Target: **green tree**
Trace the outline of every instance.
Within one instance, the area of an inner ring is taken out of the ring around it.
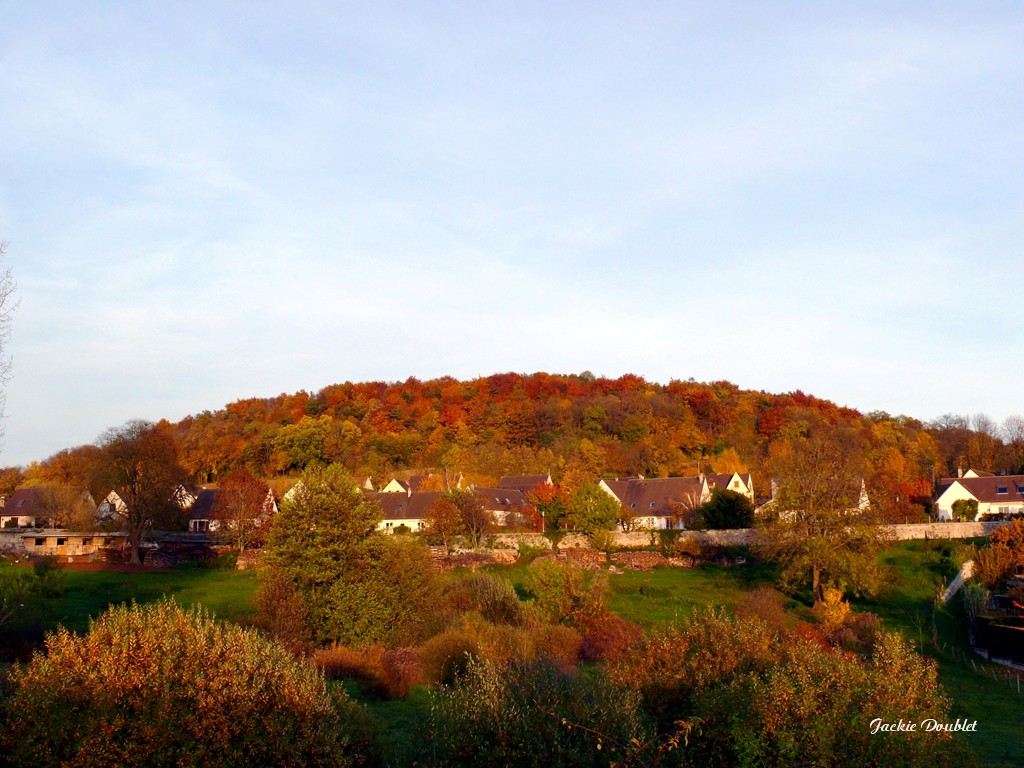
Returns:
[[[286,498],[272,524],[268,537],[266,561],[269,567],[282,571],[306,601],[311,632],[316,643],[336,641],[344,643],[403,642],[415,640],[426,616],[435,585],[426,548],[420,541],[382,535],[375,529],[382,518],[381,507],[358,490],[349,473],[335,465],[307,469],[291,498]]]
[[[754,520],[754,504],[745,495],[726,489],[716,489],[709,500],[699,510],[700,517],[705,527],[709,529],[739,529],[752,527]]]
[[[590,534],[600,531],[607,531],[614,527],[620,515],[620,504],[611,496],[594,483],[584,483],[576,491],[569,500],[565,522],[569,528]]]
[[[199,608],[186,611],[169,599],[149,606],[117,606],[90,623],[89,632],[81,637],[62,628],[47,639],[45,653],[36,655],[28,666],[14,669],[9,680],[10,695],[4,703],[0,747],[13,766],[250,766],[255,765],[352,766],[363,757],[355,743],[363,738],[352,728],[353,706],[341,691],[329,692],[320,672],[253,630],[218,624]]]

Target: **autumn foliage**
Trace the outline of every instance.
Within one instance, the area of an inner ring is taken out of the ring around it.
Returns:
[[[63,629],[48,638],[45,652],[37,654],[29,665],[14,670],[9,681],[11,693],[4,706],[5,726],[0,733],[0,748],[14,766],[247,766],[258,765],[337,766],[354,765],[357,751],[347,722],[352,706],[342,694],[328,692],[321,674],[280,646],[253,631],[217,623],[200,609],[186,611],[169,599],[150,606],[115,607],[91,623],[89,632],[81,637]]]

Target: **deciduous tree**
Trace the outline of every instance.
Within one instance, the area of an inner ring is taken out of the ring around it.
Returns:
[[[711,529],[735,529],[752,527],[754,520],[754,504],[746,496],[731,490],[718,488],[713,491],[711,497],[700,509],[700,517],[705,527]]]
[[[221,537],[232,542],[241,554],[249,546],[259,546],[265,540],[266,532],[269,527],[270,508],[269,487],[244,469],[236,469],[224,477],[219,484],[219,493],[212,513],[214,518],[222,522],[217,532]]]
[[[108,484],[122,499],[126,508],[121,514],[121,522],[128,535],[132,563],[141,562],[140,549],[146,531],[155,525],[167,528],[179,527],[182,523],[181,509],[171,500],[173,491],[183,478],[183,471],[178,463],[177,446],[165,423],[156,424],[141,420],[132,420],[119,427],[111,428],[100,437],[99,445],[103,452],[100,462],[100,472]]]
[[[581,485],[569,501],[565,523],[572,529],[591,534],[597,531],[608,531],[615,525],[620,513],[620,504],[611,496],[592,482]]]
[[[843,444],[835,434],[818,433],[808,438],[800,438],[775,457],[771,467],[777,483],[777,493],[762,531],[765,553],[780,562],[783,582],[791,586],[809,586],[815,603],[822,599],[824,582],[830,581],[843,588],[870,594],[879,585],[880,575],[877,556],[886,541],[886,536],[871,509],[859,506],[862,483],[859,463],[854,449]]]

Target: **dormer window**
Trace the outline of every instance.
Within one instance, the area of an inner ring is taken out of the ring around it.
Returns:
[[[1007,494],[1008,492],[1008,486],[997,486],[997,494]]]

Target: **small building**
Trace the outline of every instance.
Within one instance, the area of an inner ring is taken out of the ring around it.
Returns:
[[[754,495],[752,477],[749,473],[741,473],[735,472],[731,474],[712,474],[706,475],[710,492],[717,490],[729,490],[740,494],[748,498],[751,502],[755,502]]]
[[[988,473],[969,470],[962,477],[946,478],[939,482],[935,504],[937,517],[941,520],[953,520],[953,503],[962,500],[978,502],[978,510],[974,520],[979,520],[987,516],[1010,516],[1024,514],[1024,475],[995,475]]]
[[[412,533],[424,529],[429,511],[434,502],[443,496],[443,492],[400,493],[383,491],[372,496],[379,504],[383,512],[383,519],[377,524],[377,530],[388,533],[392,533],[401,526],[407,527]]]
[[[202,489],[198,493],[189,513],[188,522],[190,533],[201,533],[216,532],[225,524],[231,528],[231,519],[225,519],[225,515],[222,511],[224,502],[222,489]],[[278,510],[277,503],[272,491],[268,488],[258,521],[260,525],[267,523]]]
[[[52,512],[52,508],[49,502],[50,489],[37,487],[18,489],[5,498],[2,510],[0,510],[0,528],[27,528],[42,527],[48,524]]]
[[[50,529],[21,535],[22,547],[27,554],[35,556],[52,556],[62,559],[88,561],[94,560],[101,549],[108,548],[123,548],[127,539],[127,533],[110,533],[80,532]]]

